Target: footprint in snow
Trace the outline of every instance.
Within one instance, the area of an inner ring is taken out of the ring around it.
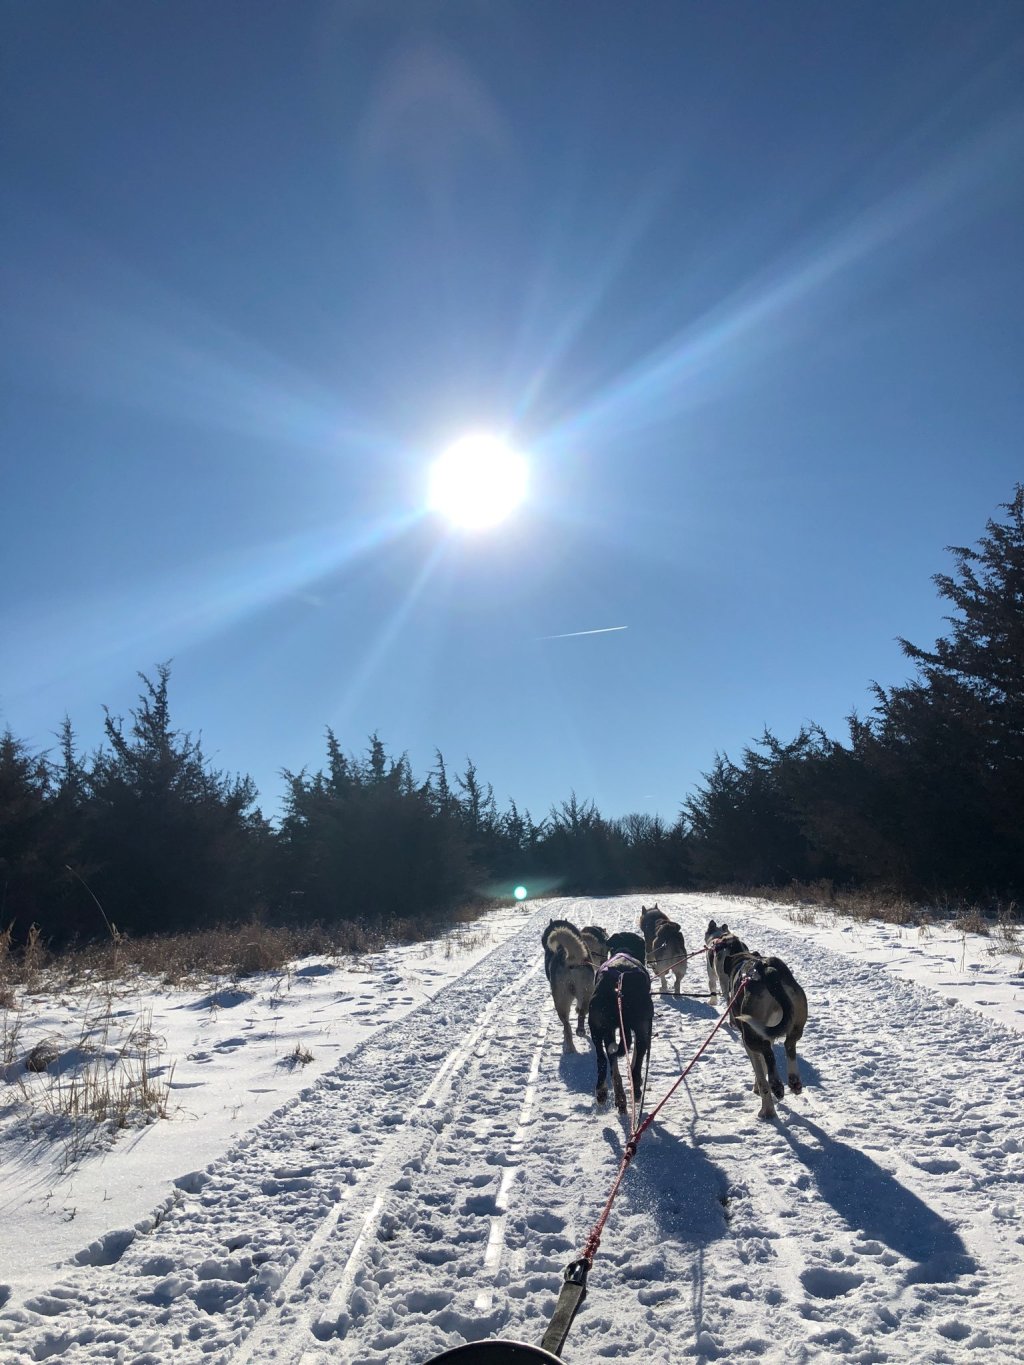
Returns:
[[[73,1263],[80,1266],[110,1266],[119,1261],[136,1237],[136,1228],[128,1228],[109,1231],[78,1253],[72,1258]]]
[[[805,1270],[800,1276],[800,1280],[808,1294],[820,1299],[835,1299],[843,1296],[863,1283],[864,1277],[856,1273],[822,1268]]]

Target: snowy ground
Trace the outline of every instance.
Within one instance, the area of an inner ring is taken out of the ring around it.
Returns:
[[[34,1127],[27,1125],[18,1065],[5,1070],[10,1100],[0,1099],[0,1361],[335,1361],[416,1365],[463,1340],[499,1336],[539,1342],[554,1305],[564,1265],[578,1254],[609,1192],[627,1134],[620,1116],[594,1106],[592,1054],[564,1057],[541,965],[539,932],[550,916],[634,928],[640,897],[554,902],[494,915],[447,945],[397,949],[355,969],[321,960],[297,963],[290,976],[120,1001],[125,1024],[150,1011],[170,1084],[171,1116],[77,1157],[43,1108],[36,1076]],[[749,1066],[738,1043],[722,1029],[642,1143],[615,1205],[564,1355],[567,1362],[717,1360],[901,1362],[1024,1361],[1024,1149],[1022,1052],[1024,963],[982,939],[832,919],[805,925],[762,903],[683,895],[662,898],[696,947],[709,917],[727,920],[752,946],[784,956],[808,992],[811,1016],[800,1054],[806,1090],[780,1104],[778,1123],[758,1123]],[[706,999],[658,997],[648,1099],[656,1101],[704,1040],[718,1016]],[[80,1039],[82,1000],[32,999],[21,1012],[26,1048],[42,1033]],[[694,958],[683,989],[707,990],[702,960]],[[57,1068],[74,1066],[74,1047],[66,1047]]]

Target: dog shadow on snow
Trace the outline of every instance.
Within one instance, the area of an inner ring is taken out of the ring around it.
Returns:
[[[954,1227],[865,1153],[834,1138],[805,1116],[792,1112],[787,1123],[777,1128],[809,1171],[822,1198],[829,1203],[851,1228],[860,1229],[864,1235],[882,1242],[893,1251],[916,1264],[906,1274],[906,1283],[943,1283],[976,1271],[977,1266]]]
[[[661,1237],[703,1246],[725,1234],[726,1173],[708,1159],[692,1133],[680,1137],[657,1119],[643,1135],[626,1177],[621,1196],[633,1209],[654,1215]],[[590,1122],[604,1125],[602,1136],[609,1147],[608,1184],[610,1189],[628,1138],[628,1118],[617,1115],[613,1105],[595,1106],[596,1112]],[[592,1046],[589,1052],[560,1057],[559,1075],[568,1092],[589,1096],[593,1102],[595,1079],[595,1058]],[[677,1092],[672,1102],[674,1116],[666,1111],[666,1117],[679,1119],[678,1104],[685,1104],[685,1092]],[[647,1109],[656,1102],[648,1088]]]
[[[725,1208],[728,1182],[724,1171],[709,1160],[703,1149],[686,1136],[681,1136],[656,1120],[642,1137],[624,1183],[622,1197],[628,1208],[654,1216],[661,1239],[702,1247],[726,1234]],[[605,1127],[604,1137],[617,1163],[621,1161],[629,1127],[624,1119],[621,1130]]]

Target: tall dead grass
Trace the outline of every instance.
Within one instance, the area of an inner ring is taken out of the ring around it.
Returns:
[[[110,937],[102,941],[71,945],[55,951],[48,950],[34,925],[21,946],[13,947],[10,926],[0,931],[0,1008],[14,1008],[17,987],[30,991],[42,986],[72,989],[101,982],[129,981],[142,974],[175,988],[215,977],[241,978],[262,973],[284,972],[290,963],[305,956],[356,957],[381,950],[389,943],[413,943],[436,939],[453,926],[471,923],[492,906],[483,902],[456,908],[447,920],[404,918],[372,923],[341,921],[331,924],[274,925],[256,921],[174,933],[132,938],[111,927]]]
[[[1024,924],[1024,910],[1014,901],[996,901],[987,907],[949,896],[925,902],[916,901],[897,893],[880,890],[850,890],[835,887],[831,881],[821,880],[810,883],[794,883],[784,887],[738,887],[723,889],[723,894],[743,895],[792,906],[794,918],[810,923],[821,910],[861,920],[873,919],[900,926],[923,928],[940,924],[947,925],[962,933],[974,933],[999,939],[1012,951],[1017,949]]]

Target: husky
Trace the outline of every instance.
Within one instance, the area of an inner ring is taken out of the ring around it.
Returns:
[[[650,1050],[653,1022],[653,1004],[648,971],[641,960],[629,953],[614,952],[597,972],[595,990],[589,1006],[588,1023],[597,1058],[596,1099],[601,1104],[608,1098],[607,1073],[610,1064],[616,1106],[619,1112],[626,1112],[627,1101],[618,1067],[618,1058],[626,1055],[631,1044],[635,1051],[630,1071],[634,1097],[640,1097],[645,1062]],[[619,987],[621,981],[622,1024],[619,1015]],[[619,936],[613,934],[610,944]]]
[[[667,979],[670,972],[675,975],[674,995],[679,996],[681,992],[681,981],[687,970],[687,953],[681,926],[665,918],[657,926],[648,955],[648,960],[654,973],[659,977],[662,991],[667,991]]]
[[[730,998],[727,979],[722,970],[721,966],[727,952],[748,952],[747,945],[735,935],[730,932],[727,924],[716,925],[715,921],[711,919],[704,937],[707,964],[709,995],[711,1001],[715,1001],[720,990],[726,1001]]]
[[[581,936],[586,944],[591,962],[596,971],[609,956],[608,943],[608,935],[604,929],[595,925],[583,927],[580,931]]]
[[[773,1048],[774,1042],[783,1038],[787,1061],[787,1080],[792,1093],[797,1094],[802,1091],[795,1046],[802,1036],[808,1017],[807,998],[788,966],[780,959],[732,947],[729,935],[717,950],[723,990],[728,990],[731,1020],[738,1025],[741,1038],[754,1072],[754,1088],[762,1100],[758,1118],[766,1121],[776,1116],[773,1099],[782,1099],[785,1089],[778,1075]]]
[[[639,935],[630,931],[617,931],[608,938],[609,955],[614,955],[624,953],[632,957],[643,966],[645,961],[646,950],[643,938]]]
[[[541,940],[544,951],[544,964],[546,976],[549,982],[551,978],[551,967],[555,954],[554,948],[549,945],[550,936],[557,927],[570,929],[577,935],[581,932],[573,923],[565,919],[551,919],[542,934]]]
[[[654,937],[659,925],[669,921],[669,917],[655,903],[652,907],[641,906],[639,921],[640,928],[644,939],[646,953],[649,958],[653,945]]]
[[[584,1023],[594,989],[594,967],[589,957],[586,943],[577,929],[567,922],[552,921],[542,936],[545,953],[545,964],[556,1012],[563,1025],[564,1037],[563,1052],[575,1053],[569,1017],[574,1000],[577,1012],[577,1036],[585,1037]]]

